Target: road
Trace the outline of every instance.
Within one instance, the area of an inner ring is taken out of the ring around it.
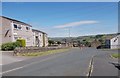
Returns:
[[[69,52],[64,52],[51,55],[39,57],[34,58],[22,61],[16,63],[6,64],[8,65],[3,65],[2,69],[3,73],[3,76],[86,76],[88,75],[90,62],[93,56],[101,54],[105,54],[109,52],[108,51],[106,52],[97,50],[93,48],[86,48],[81,50],[78,48],[73,48],[68,51]]]

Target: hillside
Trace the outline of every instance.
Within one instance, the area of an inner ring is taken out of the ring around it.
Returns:
[[[105,44],[105,40],[108,39],[110,39],[118,35],[116,34],[118,33],[113,33],[115,34],[104,34],[92,35],[86,36],[72,37],[68,38],[70,37],[61,37],[49,38],[49,40],[58,41],[63,42],[67,41],[65,42],[79,42],[86,45],[90,45],[94,40],[98,40],[100,43],[104,45]]]
[[[64,39],[69,40],[70,39],[74,41],[82,41],[86,39],[86,40],[91,42],[92,41],[95,39],[103,39],[101,40],[109,39],[117,35],[116,33],[114,34],[106,34],[92,35],[86,36],[72,37],[68,38],[70,37],[55,37],[53,38],[49,37],[49,40],[58,41],[64,41]]]

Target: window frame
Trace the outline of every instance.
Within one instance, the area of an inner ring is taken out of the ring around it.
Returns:
[[[30,27],[28,26],[26,26],[26,30],[29,31],[30,29]]]
[[[16,28],[19,30],[22,30],[22,25],[20,25]],[[20,28],[19,29],[19,27],[20,27]]]
[[[14,23],[13,25],[15,30],[16,29],[18,28],[18,25]],[[16,26],[16,27],[15,28],[15,26]]]

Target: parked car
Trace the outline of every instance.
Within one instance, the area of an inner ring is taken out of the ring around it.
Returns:
[[[109,49],[110,47],[110,45],[101,45],[95,48],[99,49]]]

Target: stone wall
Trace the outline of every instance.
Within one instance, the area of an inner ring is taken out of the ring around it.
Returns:
[[[69,48],[67,47],[19,47],[14,50],[14,54],[21,53],[25,53],[38,52],[45,52],[51,50],[62,49]]]

